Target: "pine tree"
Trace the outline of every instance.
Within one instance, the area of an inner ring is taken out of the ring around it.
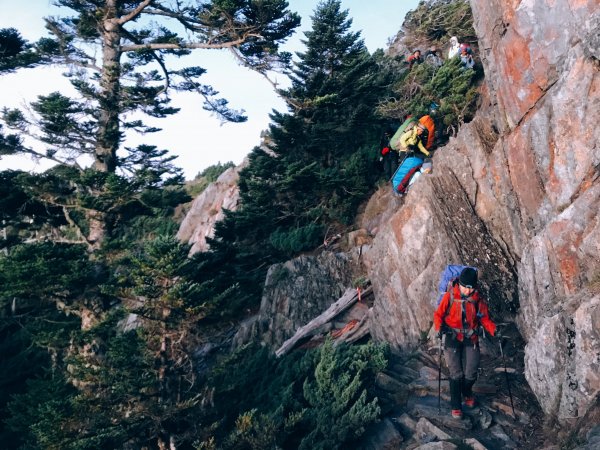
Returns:
[[[132,331],[120,334],[114,323],[102,324],[102,328],[116,334],[109,339],[101,339],[106,342],[107,360],[100,362],[92,387],[83,390],[90,393],[89,403],[102,402],[98,414],[104,414],[111,424],[119,424],[127,433],[127,439],[164,448],[168,447],[172,441],[184,441],[195,432],[193,413],[198,404],[200,384],[196,382],[195,363],[192,354],[197,343],[195,328],[205,313],[206,301],[200,286],[189,280],[193,266],[188,256],[189,246],[181,244],[173,236],[160,236],[144,244],[143,248],[119,263],[126,272],[117,290],[117,295],[123,300],[122,309],[134,323]],[[94,424],[89,433],[98,433],[101,428]],[[98,395],[98,387],[108,388],[103,395]],[[88,366],[80,363],[81,370],[85,372]],[[133,354],[137,355],[137,360],[129,361]],[[114,361],[107,361],[112,354]],[[115,411],[108,414],[102,410]]]
[[[371,399],[364,383],[369,371],[373,374],[383,369],[386,364],[384,350],[371,344],[353,349],[343,348],[335,349],[329,340],[321,347],[320,358],[314,372],[314,379],[307,379],[304,383],[304,396],[310,406],[303,415],[308,424],[309,432],[303,439],[298,449],[331,449],[344,448],[344,444],[359,437],[364,433],[366,426],[377,419],[381,411],[376,398]]]
[[[246,120],[242,112],[229,108],[226,100],[218,97],[218,91],[198,81],[206,70],[200,67],[168,68],[173,57],[183,57],[196,50],[230,49],[242,64],[264,75],[287,56],[278,54],[278,47],[299,24],[299,16],[288,11],[285,0],[258,2],[247,0],[215,0],[198,4],[194,2],[91,0],[60,0],[56,3],[75,12],[72,17],[46,19],[46,25],[52,34],[54,45],[39,46],[40,55],[55,64],[63,64],[70,68],[69,77],[80,98],[72,99],[58,92],[42,96],[32,104],[33,116],[16,109],[3,111],[2,124],[17,133],[7,134],[0,129],[0,154],[26,154],[85,171],[80,166],[83,155],[92,159],[94,171],[99,172],[92,184],[82,187],[93,196],[100,196],[106,188],[107,176],[127,166],[129,160],[149,148],[122,149],[126,129],[149,134],[160,130],[130,118],[133,112],[140,112],[153,117],[166,117],[178,111],[171,107],[169,93],[174,91],[195,92],[205,98],[205,109],[213,112],[223,120],[238,122]],[[97,248],[105,239],[112,211],[106,208],[85,206],[84,210],[88,221],[86,239],[93,248]],[[4,30],[0,43],[11,50],[0,55],[0,61],[8,67],[28,66],[12,59],[27,55],[27,43],[11,30]],[[22,139],[22,134],[37,137],[45,146],[45,150],[39,150]]]
[[[31,402],[27,410],[38,410],[41,406],[42,398],[33,392],[27,392],[32,386],[43,391],[45,383],[52,384],[55,377],[61,378],[61,373],[66,369],[63,360],[73,335],[80,326],[81,306],[97,294],[87,288],[96,279],[83,246],[47,243],[42,243],[14,246],[8,254],[0,254],[0,350],[0,428],[0,435],[6,448],[17,448],[19,443],[30,439],[30,422],[19,423],[15,416],[11,419],[9,431],[3,426],[8,414],[6,407],[11,395],[22,394]],[[53,388],[48,387],[48,392],[54,392]],[[53,397],[49,402],[58,402]]]
[[[293,69],[292,87],[280,93],[288,100],[289,112],[273,112],[269,149],[255,148],[251,154],[248,167],[241,171],[239,183],[241,202],[237,211],[226,214],[225,219],[217,225],[209,254],[199,256],[203,261],[203,274],[215,282],[215,290],[233,289],[236,294],[232,297],[237,304],[256,304],[268,265],[316,247],[323,242],[325,231],[329,226],[342,227],[351,223],[359,203],[364,200],[376,176],[370,165],[375,155],[371,148],[378,139],[381,120],[375,113],[376,105],[389,91],[393,73],[382,68],[382,54],[370,56],[359,33],[349,31],[352,23],[339,1],[329,0],[319,4],[314,12],[312,30],[306,33],[306,50],[298,55],[300,59]],[[219,274],[211,269],[219,266]]]
[[[368,162],[362,151],[370,151],[380,120],[374,113],[375,106],[386,94],[393,75],[380,68],[378,55],[370,56],[358,32],[349,32],[353,20],[348,18],[348,11],[341,10],[341,2],[331,0],[320,3],[314,13],[312,30],[306,33],[306,51],[297,55],[301,58],[293,72],[292,87],[283,94],[289,99],[291,114],[276,113],[272,115],[274,125],[270,128],[275,149],[280,161],[281,185],[277,192],[286,194],[279,206],[280,211],[288,215],[287,222],[294,228],[302,228],[311,224],[328,225],[332,222],[348,223],[358,203],[363,200],[368,188],[371,172],[366,164],[357,166],[357,161]],[[280,226],[284,230],[289,226],[284,222]]]
[[[55,91],[39,97],[27,111],[3,109],[0,127],[0,155],[23,154],[57,163],[55,167],[40,175],[3,173],[1,189],[12,194],[1,201],[11,209],[1,211],[4,232],[23,228],[23,222],[30,222],[27,238],[36,243],[22,248],[15,246],[24,237],[13,234],[2,243],[9,249],[9,259],[31,250],[22,266],[44,268],[38,272],[6,270],[0,295],[3,311],[24,301],[15,293],[17,279],[48,277],[26,295],[31,305],[42,305],[24,334],[13,319],[1,327],[0,345],[8,351],[2,362],[18,371],[2,374],[1,384],[16,393],[26,389],[19,377],[43,376],[11,353],[50,365],[63,382],[77,388],[70,398],[37,400],[27,391],[21,398],[38,414],[55,412],[53,405],[62,404],[66,411],[50,420],[31,420],[33,429],[22,423],[13,433],[43,448],[121,448],[127,440],[168,444],[173,435],[182,436],[174,416],[194,405],[194,400],[172,400],[191,382],[183,352],[171,353],[176,346],[171,345],[165,354],[159,348],[182,337],[186,329],[183,320],[200,313],[185,302],[194,300],[192,284],[185,284],[173,254],[187,261],[187,249],[169,250],[169,245],[158,245],[165,254],[148,264],[146,259],[134,259],[139,277],[131,284],[156,293],[156,298],[148,296],[146,328],[120,335],[113,319],[115,307],[132,308],[127,292],[106,288],[120,285],[122,275],[130,270],[119,264],[128,250],[136,249],[151,234],[173,231],[172,208],[188,198],[180,188],[183,178],[166,151],[146,144],[131,149],[122,144],[127,130],[149,133],[160,131],[131,116],[135,112],[162,119],[178,111],[169,104],[172,91],[195,92],[205,98],[205,108],[227,121],[245,121],[243,113],[231,109],[212,87],[201,84],[202,67],[170,68],[173,57],[182,57],[201,49],[230,49],[242,64],[265,75],[281,58],[277,48],[299,23],[299,16],[288,11],[285,0],[258,2],[247,0],[197,2],[90,0],[60,0],[56,3],[73,11],[73,17],[46,19],[52,38],[30,45],[14,29],[0,32],[0,71],[5,72],[49,62],[70,68],[68,75],[79,97],[74,99]],[[33,326],[50,323],[66,324],[64,330],[74,334],[70,343],[56,341],[65,337],[48,326]],[[162,286],[145,285],[150,268],[156,270],[163,270]],[[84,271],[71,266],[75,249],[89,267]],[[23,138],[28,135],[41,141],[43,150]],[[140,299],[152,292],[139,293],[132,287],[131,296]],[[79,280],[66,274],[95,274]],[[21,351],[34,342],[35,353]],[[80,316],[85,330],[75,333],[78,324]],[[92,161],[92,167],[84,167],[85,157]],[[157,344],[152,334],[155,330],[161,337]],[[90,394],[89,386],[98,388],[97,394]],[[137,416],[138,406],[148,415]],[[64,284],[47,285],[58,278]],[[3,415],[6,400],[4,396],[0,407]],[[147,249],[146,257],[151,260],[152,249]],[[125,360],[132,353],[141,358]],[[48,353],[39,350],[44,342]],[[111,381],[121,380],[117,389]],[[159,294],[167,286],[171,292]],[[61,242],[56,248],[48,242]],[[45,377],[39,383],[56,379]]]
[[[52,335],[48,326],[32,332],[32,339],[40,340],[47,335],[44,345],[56,347],[51,372],[28,384],[28,388],[9,405],[12,413],[21,407],[29,413],[18,413],[7,422],[13,435],[21,436],[35,448],[87,449],[108,448],[168,448],[171,442],[190,442],[197,431],[196,419],[202,384],[198,382],[193,353],[197,344],[197,323],[204,316],[206,300],[195,283],[189,281],[189,274],[193,269],[188,255],[189,247],[181,244],[172,237],[160,237],[146,243],[144,247],[114,263],[114,275],[101,284],[101,294],[110,301],[120,297],[122,303],[84,329],[77,329],[78,321],[60,334],[56,331]],[[62,267],[55,262],[56,273],[45,263],[47,283],[28,295],[35,298],[60,287],[59,281],[77,282],[62,274],[72,272],[70,267]],[[20,285],[15,276],[11,276],[12,289],[4,295],[14,295],[25,290],[25,278]],[[45,385],[49,386],[47,395],[37,398],[34,393]],[[92,284],[82,279],[78,285],[83,288]],[[65,309],[72,309],[76,302],[65,302]],[[88,264],[83,250],[78,261]],[[52,418],[45,415],[60,408]],[[0,380],[9,387],[11,380]],[[32,265],[28,263],[20,272]],[[74,273],[86,274],[81,270]]]

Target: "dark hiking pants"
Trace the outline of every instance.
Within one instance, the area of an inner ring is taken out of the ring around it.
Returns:
[[[390,180],[395,172],[398,166],[398,155],[396,151],[390,150],[387,154],[383,156],[383,162],[382,160],[384,174],[387,180]]]
[[[464,397],[472,397],[472,387],[477,377],[480,359],[480,352],[479,343],[475,344],[469,339],[463,342],[459,341],[451,335],[448,335],[446,341],[445,360],[449,370],[451,401],[451,405],[452,409],[460,409],[461,405],[461,392]]]

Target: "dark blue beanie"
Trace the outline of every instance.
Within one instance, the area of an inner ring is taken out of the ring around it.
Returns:
[[[471,288],[475,288],[477,285],[477,272],[474,268],[468,267],[463,269],[459,277],[459,283],[463,286]]]

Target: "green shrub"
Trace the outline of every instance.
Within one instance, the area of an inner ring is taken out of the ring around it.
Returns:
[[[461,42],[475,43],[477,38],[473,25],[473,17],[471,8],[468,0],[451,0],[453,1],[421,2],[417,8],[407,14],[402,27],[405,37],[404,42],[410,49],[425,41],[440,46],[446,45],[452,36],[457,36]]]
[[[196,175],[193,181],[186,183],[186,190],[189,195],[194,198],[201,194],[209,184],[217,180],[220,175],[226,170],[236,165],[230,161],[226,163],[218,163],[208,167]]]
[[[269,350],[257,345],[250,345],[240,349],[222,362],[212,374],[209,383],[215,387],[215,402],[217,413],[213,419],[221,424],[217,433],[226,448],[320,448],[327,449],[348,448],[349,443],[361,435],[367,426],[378,418],[380,411],[376,400],[370,391],[376,374],[387,365],[387,351],[385,347],[373,344],[335,347],[329,339],[322,347],[304,352],[296,351],[277,360]]]
[[[304,397],[309,405],[304,414],[304,418],[310,432],[302,439],[299,449],[303,450],[314,449],[329,449],[347,448],[346,444],[357,439],[364,433],[366,426],[378,419],[380,411],[377,398],[369,397],[367,380],[387,365],[384,349],[373,344],[363,346],[334,348],[331,341],[327,341],[320,350],[320,356],[314,371],[314,376],[304,381],[303,389]]]
[[[219,162],[206,168],[202,171],[198,173],[194,179],[197,180],[201,178],[205,179],[209,182],[215,182],[219,176],[226,170],[230,168],[235,167],[235,164],[231,161],[228,162],[224,163]]]
[[[323,238],[323,226],[316,224],[309,224],[309,225],[289,230],[278,230],[272,233],[270,237],[270,243],[277,250],[290,255],[309,249],[316,247]]]

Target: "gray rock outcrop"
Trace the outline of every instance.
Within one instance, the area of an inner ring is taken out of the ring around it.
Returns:
[[[249,162],[245,160],[238,166],[230,168],[224,171],[215,182],[209,184],[206,188],[193,202],[190,209],[181,224],[177,234],[179,240],[191,244],[190,254],[208,250],[206,239],[214,235],[214,225],[224,217],[224,210],[236,210],[239,199],[239,189],[237,184],[239,177],[239,173]]]
[[[351,286],[359,266],[354,254],[323,252],[316,256],[300,256],[284,263],[271,266],[267,274],[259,312],[243,324],[234,340],[234,346],[239,346],[256,338],[275,350],[284,342],[295,334],[296,330],[309,322],[328,308]]]

